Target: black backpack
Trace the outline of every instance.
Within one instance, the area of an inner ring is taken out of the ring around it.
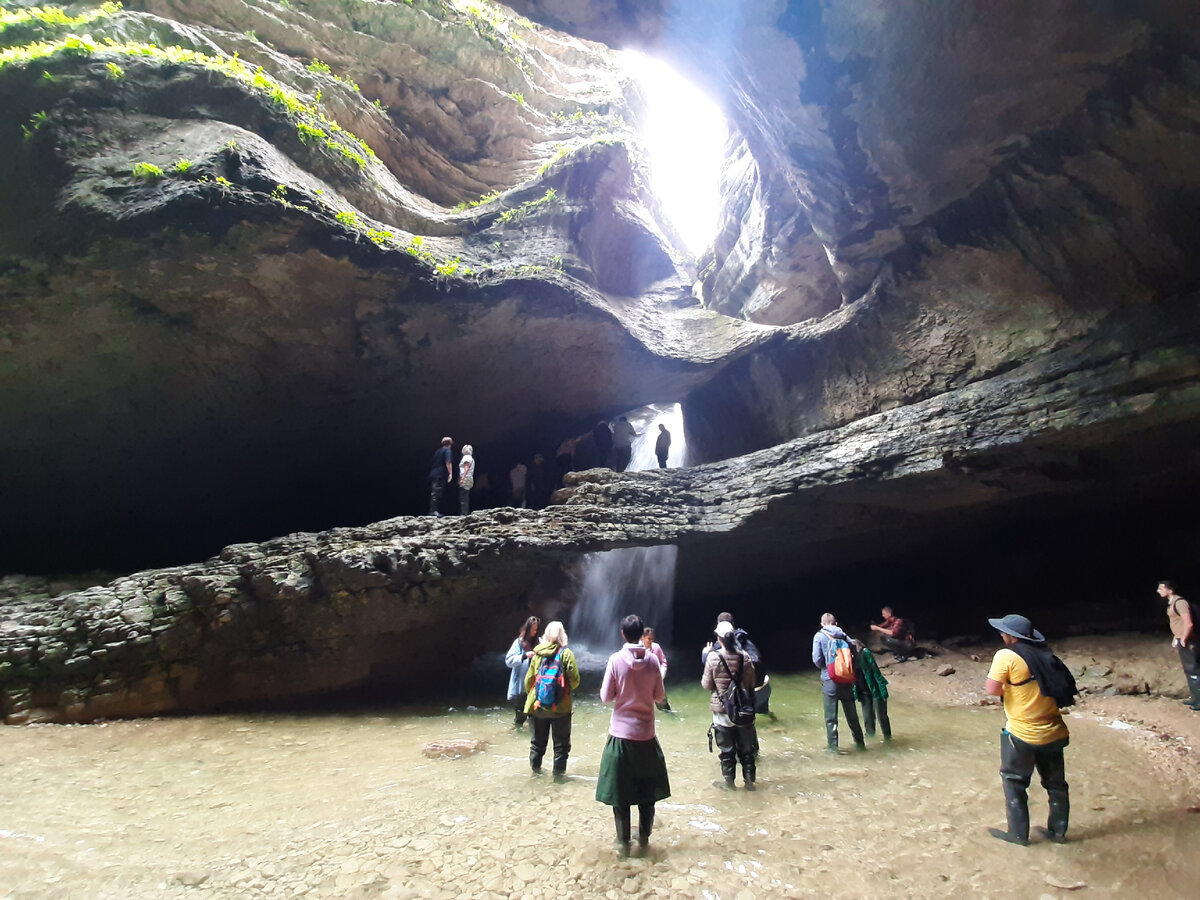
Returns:
[[[1074,677],[1065,664],[1046,647],[1036,647],[1023,642],[1018,642],[1010,647],[1027,665],[1031,672],[1031,678],[1018,684],[1026,684],[1030,681],[1036,681],[1040,692],[1045,696],[1054,700],[1057,706],[1061,709],[1074,705],[1078,691]]]
[[[739,654],[739,666],[736,678],[718,649],[718,658],[730,678],[730,683],[726,691],[721,697],[726,715],[735,726],[743,726],[753,724],[755,720],[755,699],[752,691],[741,684],[740,679],[743,670],[744,660]]]

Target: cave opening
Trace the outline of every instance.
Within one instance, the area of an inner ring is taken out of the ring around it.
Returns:
[[[645,101],[645,115],[641,125],[641,137],[645,144],[652,189],[659,201],[662,211],[694,256],[699,256],[712,240],[717,228],[721,201],[719,183],[728,131],[725,117],[717,104],[665,62],[635,51],[623,51],[620,55],[621,64],[638,85]]]

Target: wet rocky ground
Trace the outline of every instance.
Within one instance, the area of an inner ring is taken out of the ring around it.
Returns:
[[[579,696],[567,784],[529,775],[527,739],[501,707],[340,709],[300,714],[223,715],[111,722],[80,726],[41,725],[0,729],[0,898],[348,897],[353,898],[695,897],[1113,897],[1145,892],[1161,898],[1191,897],[1200,872],[1200,821],[1194,777],[1197,744],[1177,700],[1139,695],[1088,696],[1071,715],[1072,742],[1066,758],[1073,802],[1071,844],[1013,847],[986,837],[985,827],[1003,823],[996,742],[1003,715],[979,691],[993,647],[941,648],[939,658],[886,666],[893,688],[893,743],[871,739],[866,752],[827,756],[815,677],[779,676],[770,719],[761,720],[760,790],[728,793],[713,786],[719,768],[706,743],[707,697],[690,683],[669,686],[675,715],[660,715],[659,732],[671,774],[673,796],[661,805],[649,856],[620,861],[613,852],[611,814],[592,798],[609,713],[591,697]],[[1088,652],[1119,672],[1117,649],[1166,655],[1162,677],[1171,675],[1165,642],[1132,637],[1124,643],[1066,643],[1058,648],[1069,661]],[[487,741],[487,749],[456,759],[428,759],[421,749],[434,740]],[[1045,796],[1035,784],[1030,801],[1035,821],[1045,814]],[[947,664],[955,674],[933,674]]]

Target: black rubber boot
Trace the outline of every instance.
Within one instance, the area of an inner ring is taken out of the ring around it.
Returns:
[[[751,791],[756,790],[755,782],[756,780],[756,766],[753,762],[747,763],[743,762],[742,768],[744,781],[746,790]]]
[[[1030,826],[1028,809],[1027,790],[1021,786],[1005,779],[1003,785],[1006,803],[1007,825],[1007,837],[1001,838],[1021,845],[1027,845]],[[991,833],[997,829],[989,829]],[[1000,833],[992,836],[1000,837]]]
[[[650,836],[653,830],[653,826],[655,813],[653,804],[643,804],[638,806],[639,814],[639,830],[638,841],[640,846],[643,850],[648,846]]]
[[[1200,676],[1188,676],[1188,684],[1190,691],[1190,699],[1183,701],[1184,705],[1196,711],[1200,711]]]
[[[631,836],[631,811],[629,807],[613,807],[616,835],[618,858],[625,858],[629,855]]]

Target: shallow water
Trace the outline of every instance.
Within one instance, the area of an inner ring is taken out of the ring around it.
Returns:
[[[0,729],[0,897],[42,898],[241,897],[709,897],[1059,897],[1081,882],[1086,896],[1195,897],[1200,871],[1200,820],[1177,788],[1149,780],[1138,732],[1074,717],[1066,767],[1073,800],[1071,844],[1012,847],[985,836],[984,826],[1004,824],[998,768],[999,711],[938,708],[892,699],[893,743],[870,741],[868,752],[827,756],[816,679],[781,675],[772,700],[775,722],[760,719],[759,791],[727,793],[713,786],[720,767],[706,747],[707,697],[697,686],[669,686],[676,715],[660,714],[659,734],[668,762],[674,796],[660,805],[650,858],[615,861],[611,813],[592,798],[609,713],[594,700],[578,698],[568,784],[529,776],[527,734],[513,731],[508,709],[417,710],[410,708],[336,714],[219,716]],[[420,749],[428,741],[456,737],[487,739],[489,751],[458,759],[426,759]],[[1036,785],[1030,792],[1034,822],[1045,817],[1045,794]]]

